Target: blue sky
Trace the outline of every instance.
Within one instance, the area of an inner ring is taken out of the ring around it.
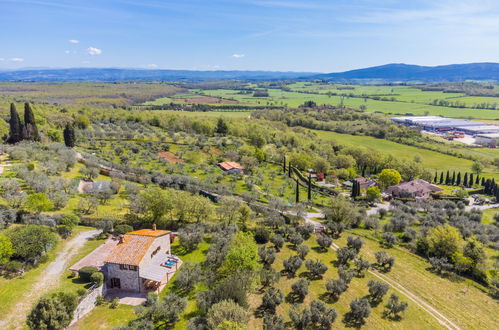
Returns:
[[[26,67],[120,67],[213,70],[266,70],[332,72],[396,62],[426,65],[492,61],[499,62],[499,0],[416,0],[406,1],[384,0],[309,0],[305,1],[291,0],[161,0],[0,0],[0,68],[7,69]]]

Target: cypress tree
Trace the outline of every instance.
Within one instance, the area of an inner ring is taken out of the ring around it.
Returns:
[[[19,114],[17,111],[14,103],[11,103],[10,108],[10,117],[9,121],[10,131],[9,136],[7,142],[10,143],[16,143],[21,141],[22,139],[22,126]]]
[[[466,186],[471,187],[473,186],[474,179],[473,176],[473,173],[471,173],[469,178],[468,185]]]
[[[290,179],[292,176],[292,170],[291,163],[289,163],[288,166],[288,175]]]
[[[468,184],[468,173],[465,173],[463,183],[464,186],[467,186]]]
[[[283,159],[283,173],[286,173],[286,157],[284,154]]]
[[[448,185],[450,184],[450,178],[449,171],[447,171],[446,175],[445,184]]]
[[[40,137],[36,124],[34,114],[31,107],[29,103],[25,103],[24,121],[24,125],[25,129],[26,139],[33,141],[40,141]]]
[[[461,183],[461,174],[462,173],[458,172],[455,184],[457,185],[455,186],[459,186]]]
[[[296,202],[298,205],[299,201],[299,187],[298,178],[296,181],[296,189],[295,193],[296,197]]]
[[[75,131],[73,126],[69,124],[68,123],[63,131],[63,134],[65,145],[70,148],[73,148],[75,144]]]
[[[476,185],[480,184],[480,178],[478,174],[476,177],[475,185],[476,183]]]
[[[436,171],[435,174],[433,181],[434,184],[437,184],[438,177],[438,173]]]
[[[444,174],[445,173],[441,172],[439,183],[439,184],[443,184],[444,180]]]
[[[495,193],[496,198],[496,202],[499,202],[499,188],[496,187],[496,195]]]
[[[456,174],[454,170],[451,180],[451,185],[454,185],[455,183],[456,178]]]
[[[312,199],[311,196],[312,185],[311,178],[311,174],[309,174],[308,179],[308,200],[310,201]]]
[[[356,182],[354,179],[352,183],[351,198],[355,199],[357,196],[357,187]]]
[[[485,186],[485,180],[483,176],[481,179],[481,185],[484,186]]]

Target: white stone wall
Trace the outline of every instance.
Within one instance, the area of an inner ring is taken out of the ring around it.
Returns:
[[[71,321],[70,326],[77,322],[80,319],[91,311],[95,306],[96,301],[98,296],[105,296],[105,285],[102,285],[96,288],[95,288],[88,293],[79,303],[77,307],[74,312],[73,320]]]
[[[111,278],[120,278],[121,290],[127,291],[131,291],[140,292],[141,290],[141,280],[139,277],[139,270],[135,271],[127,269],[120,269],[120,264],[107,264],[107,275],[106,279],[107,287],[111,289]]]
[[[154,242],[151,246],[147,251],[142,260],[140,264],[140,266],[144,266],[149,264],[151,262],[152,258],[152,253],[158,248],[156,247],[160,247],[160,249],[157,253],[165,256],[165,262],[166,260],[166,255],[170,253],[170,234],[169,234],[156,238]]]

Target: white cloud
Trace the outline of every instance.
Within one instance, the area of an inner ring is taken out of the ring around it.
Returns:
[[[233,54],[232,57],[235,58],[241,58],[245,57],[245,54]]]
[[[159,66],[156,64],[148,64],[147,67],[153,69],[153,68],[157,68]]]
[[[90,56],[94,56],[102,54],[102,50],[94,47],[90,47],[88,48],[87,49],[87,54],[92,55]]]
[[[77,44],[81,41],[75,39],[71,39],[69,40],[68,41],[68,42],[73,44]]]
[[[19,62],[24,62],[24,58],[21,58],[16,57],[8,59],[12,62],[16,62],[21,63]]]
[[[65,54],[69,54],[72,53],[68,50],[65,50],[64,52]]]
[[[0,62],[5,61],[5,59],[4,58],[0,58]]]

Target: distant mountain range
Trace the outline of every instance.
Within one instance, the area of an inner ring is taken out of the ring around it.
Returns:
[[[242,71],[205,71],[183,70],[154,70],[110,68],[79,68],[57,69],[44,68],[0,71],[0,81],[184,81],[236,80],[320,80],[336,82],[378,82],[382,83],[391,82],[439,82],[448,81],[452,82],[469,80],[486,81],[499,81],[499,63],[471,63],[469,64],[459,64],[436,66],[424,66],[401,64],[390,64],[336,73],[321,74],[306,72]]]
[[[322,74],[309,77],[315,79],[340,82],[344,81],[352,82],[373,81],[377,80],[387,82],[407,82],[411,81],[432,82],[451,81],[449,82],[472,80],[486,81],[485,80],[499,81],[499,63],[471,63],[469,64],[458,64],[435,66],[423,66],[403,64],[390,64],[348,71],[339,73]]]
[[[307,72],[284,72],[262,71],[205,71],[183,70],[156,70],[134,69],[108,68],[70,68],[66,69],[27,69],[11,71],[0,71],[0,81],[108,81],[180,81],[184,80],[191,81],[224,80],[291,80],[318,74]]]

